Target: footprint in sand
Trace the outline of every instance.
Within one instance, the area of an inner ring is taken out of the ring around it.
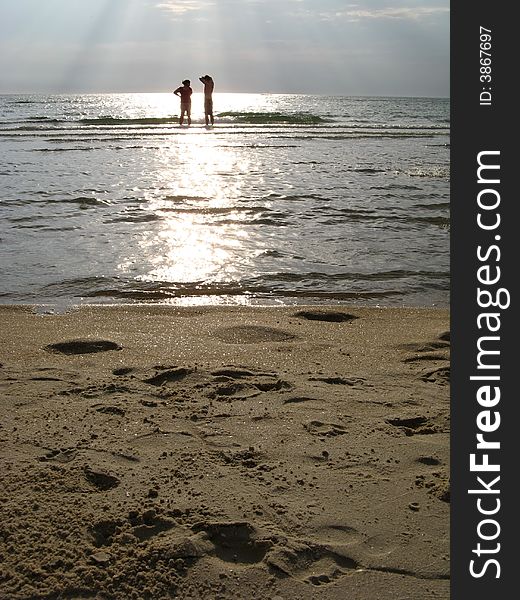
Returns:
[[[303,319],[320,321],[325,322],[350,322],[358,318],[357,316],[348,313],[337,311],[319,311],[314,310],[310,311],[300,311],[294,314],[295,317],[303,318]]]
[[[227,398],[240,399],[244,400],[245,399],[252,398],[261,394],[261,391],[255,386],[248,383],[232,382],[230,383],[216,386],[214,390],[208,392],[207,397],[211,399]]]
[[[50,450],[44,455],[38,459],[42,462],[49,461],[53,461],[63,463],[67,463],[72,461],[76,458],[77,454],[77,448],[70,448],[68,449]]]
[[[214,554],[223,561],[232,563],[253,564],[257,563],[263,560],[267,552],[272,547],[272,541],[268,539],[258,539],[258,534],[255,528],[249,522],[224,522],[222,523],[202,523],[196,524],[193,528],[194,531],[204,531],[214,546]]]
[[[437,466],[441,464],[441,461],[437,458],[433,456],[422,456],[416,459],[416,462],[428,466]]]
[[[410,436],[420,434],[430,434],[437,433],[441,430],[434,424],[426,416],[419,416],[404,418],[394,418],[386,419],[387,423],[402,430],[407,436]]]
[[[207,393],[207,397],[211,398],[226,397],[236,399],[242,399],[251,398],[265,392],[274,392],[291,390],[293,386],[288,382],[280,379],[276,373],[254,372],[250,370],[242,369],[223,368],[210,373],[214,380],[210,383],[215,387]]]
[[[211,375],[215,377],[223,377],[233,379],[241,379],[254,376],[256,374],[251,371],[245,369],[227,368],[223,368],[211,372]],[[265,375],[270,375],[269,373]]]
[[[273,549],[266,558],[266,562],[273,572],[284,577],[293,577],[316,586],[326,585],[354,570],[359,568],[358,563],[352,558],[339,553],[328,547],[308,542],[288,542],[287,547],[278,547]]]
[[[96,412],[107,414],[109,414],[119,416],[125,416],[126,412],[123,408],[117,406],[107,405],[106,406],[102,406],[98,408],[96,408]],[[96,404],[93,408],[95,408]]]
[[[72,340],[50,344],[44,347],[44,349],[50,352],[59,353],[69,355],[92,353],[102,352],[114,350],[122,350],[121,346],[113,341],[105,340],[74,339]]]
[[[304,424],[304,428],[311,434],[320,436],[333,437],[346,434],[347,432],[346,428],[342,425],[331,423],[324,423],[320,421],[314,420],[308,423]]]
[[[450,331],[442,333],[434,340],[427,342],[417,342],[401,344],[397,346],[398,349],[408,351],[419,353],[422,352],[430,352],[443,349],[448,351],[450,348]]]
[[[120,480],[115,476],[103,471],[86,466],[83,471],[86,479],[96,488],[100,491],[105,491],[116,487],[120,484]]]
[[[123,531],[133,536],[142,542],[174,528],[176,524],[172,519],[158,515],[155,509],[149,509],[141,513],[132,510],[127,516],[117,520],[107,519],[96,522],[89,528],[89,532],[93,545],[98,548],[112,546],[116,538]]]
[[[436,383],[442,385],[449,383],[450,379],[450,366],[445,366],[423,373],[420,377],[423,381],[431,383]]]
[[[421,354],[406,358],[401,362],[408,363],[420,362],[424,361],[426,362],[430,361],[432,362],[441,361],[445,361],[449,360],[446,355],[436,354]]]
[[[429,494],[434,496],[443,502],[450,503],[450,481],[449,474],[442,470],[440,471],[436,471],[429,474],[417,474],[415,480],[416,487],[425,489]]]
[[[310,377],[308,381],[313,381],[322,382],[331,385],[343,385],[354,386],[357,384],[363,384],[366,380],[360,377],[348,378],[339,377],[335,376],[329,377]]]
[[[132,367],[120,367],[122,368],[115,369],[111,372],[115,375],[118,376],[124,376],[129,374],[135,371],[136,370]]]
[[[180,381],[184,379],[194,371],[191,369],[180,367],[173,367],[158,371],[155,375],[149,378],[143,380],[144,382],[155,386],[161,386],[168,382],[176,382]]]
[[[283,402],[284,405],[289,404],[298,404],[306,402],[322,402],[322,401],[315,398],[304,396],[295,396],[285,399]]]

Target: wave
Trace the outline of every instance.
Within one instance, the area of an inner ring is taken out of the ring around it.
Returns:
[[[79,196],[72,198],[62,198],[50,200],[49,198],[48,202],[57,203],[77,204],[81,208],[85,208],[93,206],[107,206],[111,204],[111,202],[107,200],[103,200],[95,197],[89,196]]]
[[[107,301],[122,300],[139,302],[156,301],[167,301],[171,299],[183,299],[191,297],[215,297],[228,296],[232,297],[281,298],[314,298],[344,300],[357,299],[361,300],[380,299],[402,294],[403,293],[395,290],[348,290],[318,289],[301,277],[302,286],[295,289],[294,284],[284,287],[283,282],[290,282],[292,278],[278,280],[282,285],[276,285],[276,277],[267,279],[259,278],[230,282],[177,282],[126,280],[114,277],[86,277],[86,278],[67,280],[46,285],[37,295],[40,299],[47,297],[103,298]]]
[[[154,117],[142,118],[127,118],[107,116],[100,116],[102,117],[80,119],[79,122],[84,125],[113,125],[117,126],[120,125],[124,126],[129,125],[156,125],[179,124],[179,118],[174,116],[153,118]]]
[[[369,130],[355,129],[343,124],[328,125],[326,121],[317,116],[301,118],[296,116],[276,117],[265,113],[257,117],[236,119],[217,116],[217,124],[213,131],[221,137],[226,135],[230,139],[242,136],[269,137],[270,145],[243,142],[232,147],[250,147],[256,150],[267,148],[298,147],[297,142],[315,140],[330,140],[338,143],[369,139],[381,140],[386,139],[404,139],[445,137],[446,133],[432,130],[395,130],[375,129]],[[0,124],[0,137],[41,137],[50,142],[60,141],[79,142],[135,142],[143,140],[163,138],[173,135],[185,135],[189,128],[179,127],[177,117],[160,118],[126,119],[109,117],[60,122],[33,121],[21,126]],[[412,177],[429,177],[428,173],[419,172],[405,173]],[[194,122],[192,131],[200,131],[201,123]],[[433,173],[433,177],[441,177],[446,175]],[[50,136],[61,136],[54,139]]]
[[[415,270],[403,269],[361,272],[347,271],[336,273],[327,273],[320,270],[299,272],[282,271],[239,277],[229,280],[208,280],[190,281],[160,280],[114,274],[100,275],[88,275],[55,280],[24,291],[22,295],[17,291],[0,293],[0,303],[42,303],[59,306],[64,302],[71,307],[78,304],[109,304],[132,303],[190,304],[195,300],[197,304],[308,304],[328,302],[340,303],[345,301],[364,304],[402,305],[404,300],[414,298],[413,303],[424,304],[424,299],[438,298],[440,302],[450,287],[449,268],[437,270]]]
[[[399,269],[395,270],[381,271],[363,273],[361,272],[345,272],[332,274],[320,272],[304,272],[300,273],[286,272],[273,273],[268,275],[270,281],[275,281],[291,283],[304,282],[315,283],[320,281],[333,282],[346,281],[350,282],[367,281],[377,281],[381,282],[393,280],[399,280],[417,277],[436,280],[437,279],[444,280],[447,274],[444,272],[424,270],[414,270]]]
[[[41,122],[45,124],[48,123],[62,123],[63,121],[59,119],[49,117],[45,116],[37,116],[28,118],[27,119],[28,122]]]
[[[119,223],[143,223],[159,221],[162,217],[158,215],[150,213],[141,214],[137,214],[128,214],[117,217],[112,218],[107,220],[106,223],[110,224]]]
[[[307,113],[292,113],[270,112],[235,112],[231,111],[227,112],[218,113],[217,118],[222,118],[229,119],[236,123],[257,124],[281,124],[285,123],[292,124],[301,124],[306,125],[313,124],[328,123],[333,121],[320,116]]]
[[[450,178],[450,169],[449,165],[447,166],[432,166],[419,168],[408,170],[398,171],[410,177],[425,178]]]
[[[440,203],[424,204],[419,204],[415,205],[415,208],[421,209],[432,210],[449,210],[451,206],[450,202],[438,202]]]
[[[417,216],[419,217],[410,218],[406,219],[411,222],[428,224],[429,225],[435,225],[447,229],[450,227],[451,222],[449,217],[445,217],[439,216],[435,217],[431,217],[423,216],[425,217]]]
[[[28,151],[33,152],[44,152],[42,153],[51,152],[65,152],[86,151],[90,151],[103,148],[101,146],[95,147],[81,147],[59,148],[35,148]]]
[[[5,103],[10,104],[16,105],[33,104],[40,104],[45,102],[41,100],[21,99],[23,100],[9,100]]]
[[[204,207],[196,207],[192,206],[187,208],[173,207],[161,207],[160,212],[180,214],[190,214],[213,215],[245,214],[266,213],[271,213],[270,209],[260,206],[242,207],[238,206],[222,207],[216,207],[212,206]],[[290,216],[285,214],[282,216]]]
[[[322,300],[342,302],[347,301],[366,301],[383,300],[402,296],[402,292],[396,290],[384,291],[357,291],[347,292],[292,290],[248,289],[244,289],[240,287],[234,287],[230,285],[225,287],[210,287],[206,289],[198,287],[187,287],[176,289],[136,290],[109,290],[83,295],[84,298],[104,297],[108,299],[139,302],[163,301],[165,302],[176,299],[185,301],[191,298],[208,297],[231,297],[237,299],[241,297],[255,298],[260,300],[273,299],[301,298],[306,300]]]
[[[22,125],[18,127],[6,128],[2,128],[2,132],[15,132],[20,131],[25,132],[23,131],[34,132],[41,132],[47,129],[51,129],[55,130],[59,127],[54,127],[40,126],[35,123],[32,125]]]
[[[364,167],[358,167],[360,168],[357,168],[349,169],[354,172],[370,174],[381,173],[387,172],[383,169]]]
[[[201,293],[212,293],[217,289],[229,294],[231,290],[242,292],[264,290],[270,293],[277,284],[290,284],[290,289],[303,285],[308,285],[319,290],[320,284],[324,283],[377,281],[381,283],[406,279],[425,279],[442,282],[449,278],[449,271],[395,269],[385,271],[363,272],[351,271],[336,273],[328,273],[316,271],[310,271],[298,273],[287,271],[275,272],[259,276],[240,279],[233,281],[198,281],[186,282],[149,280],[141,279],[129,279],[117,276],[94,276],[79,278],[72,278],[47,284],[41,289],[55,293],[59,290],[75,290],[82,295],[102,295],[108,292],[129,293],[133,292],[142,293],[148,293],[163,291],[171,293],[197,290]],[[309,293],[313,290],[304,290]]]

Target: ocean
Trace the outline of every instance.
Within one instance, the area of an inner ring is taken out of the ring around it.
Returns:
[[[215,93],[214,100],[215,127],[204,127],[202,94],[192,95],[192,127],[179,127],[179,99],[172,94],[0,95],[0,304],[33,304],[55,310],[92,303],[233,304],[351,304],[377,306],[449,306],[449,194],[450,128],[448,99]]]

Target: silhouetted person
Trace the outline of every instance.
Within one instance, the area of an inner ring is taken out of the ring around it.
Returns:
[[[188,125],[191,125],[191,96],[193,92],[192,88],[190,86],[190,80],[185,79],[182,83],[183,85],[176,89],[173,93],[181,98],[181,105],[180,124],[182,127],[184,120],[184,114],[186,113],[187,117]]]
[[[212,95],[214,87],[214,82],[211,76],[205,75],[199,78],[204,85],[204,107],[206,127],[208,126],[210,121],[212,126],[214,123],[213,108],[213,104]]]

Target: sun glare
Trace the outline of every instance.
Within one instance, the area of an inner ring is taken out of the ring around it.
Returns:
[[[141,231],[139,263],[148,265],[146,271],[137,277],[142,281],[158,281],[171,283],[173,288],[194,281],[204,287],[236,280],[238,271],[245,272],[255,250],[248,242],[249,234],[245,224],[249,217],[247,204],[242,210],[237,200],[241,199],[244,177],[255,166],[231,145],[223,149],[221,143],[217,146],[217,131],[198,126],[185,128],[170,136],[160,148],[155,149],[146,166],[154,182],[152,190],[148,192],[144,208],[151,217],[145,229]],[[171,99],[166,95],[146,98],[142,95],[137,103],[148,105],[149,114],[167,113],[171,108]],[[120,263],[120,270],[127,275],[131,272],[132,256]]]
[[[212,143],[196,135],[187,135],[180,143],[179,154],[183,156],[181,168],[166,167],[157,174],[162,183],[162,187],[170,190],[166,197],[152,200],[150,207],[161,219],[161,229],[156,232],[153,240],[143,240],[142,247],[155,247],[158,242],[164,251],[151,257],[152,270],[149,274],[150,279],[175,282],[194,281],[206,282],[231,280],[234,272],[234,256],[240,248],[245,233],[240,227],[240,215],[231,207],[240,189],[240,172],[248,167],[237,163],[237,156],[230,148],[228,152],[216,151]]]

